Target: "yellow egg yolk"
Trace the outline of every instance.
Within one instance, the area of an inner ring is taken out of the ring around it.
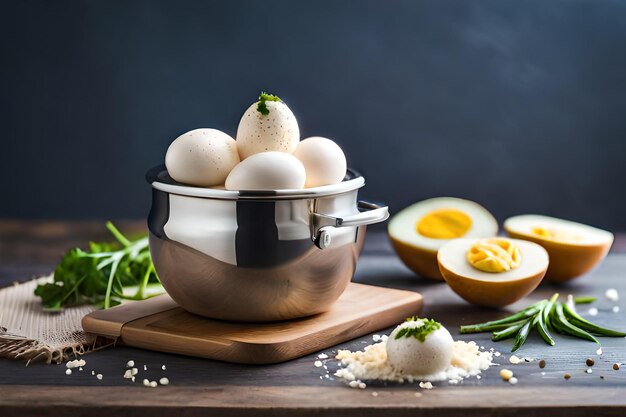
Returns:
[[[565,242],[570,241],[580,241],[581,237],[573,233],[566,231],[541,227],[535,227],[530,231],[535,235],[547,239],[555,241]]]
[[[471,247],[467,253],[467,261],[475,268],[482,271],[496,273],[508,271],[518,267],[521,263],[521,256],[519,248],[514,243],[507,239],[501,238],[483,239]]]
[[[416,229],[419,234],[426,237],[434,239],[448,239],[459,238],[465,235],[471,227],[472,221],[470,217],[465,213],[459,210],[453,209],[440,209],[431,212],[419,220],[416,225]]]

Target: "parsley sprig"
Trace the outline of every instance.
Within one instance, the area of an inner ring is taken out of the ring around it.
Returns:
[[[413,316],[406,319],[405,322],[420,321],[423,323],[422,326],[416,327],[404,327],[399,330],[395,335],[394,339],[399,339],[403,337],[413,337],[419,340],[420,342],[424,342],[429,334],[441,328],[441,324],[433,319],[422,319],[416,316]]]
[[[263,92],[261,92],[257,106],[257,111],[264,115],[269,115],[270,111],[267,107],[266,102],[270,101],[273,102],[281,102],[281,99],[277,96]]]
[[[164,292],[156,274],[150,255],[147,236],[131,241],[118,230],[111,222],[107,222],[106,226],[117,241],[112,243],[98,243],[90,242],[88,252],[75,247],[66,253],[55,269],[53,283],[39,284],[35,290],[35,295],[41,297],[44,308],[51,311],[57,311],[66,306],[92,304],[105,309],[117,305],[124,299],[141,300]]]

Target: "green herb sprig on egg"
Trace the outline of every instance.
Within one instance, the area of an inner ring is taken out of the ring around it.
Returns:
[[[257,106],[257,111],[264,115],[268,115],[270,112],[266,104],[267,101],[276,102],[280,102],[282,101],[278,96],[270,94],[263,92],[261,92]]]
[[[399,339],[403,337],[413,337],[417,339],[421,342],[425,341],[427,336],[436,330],[441,329],[441,324],[433,319],[422,319],[416,316],[406,318],[405,322],[417,322],[421,324],[420,326],[416,327],[401,327],[395,335],[394,338]]]

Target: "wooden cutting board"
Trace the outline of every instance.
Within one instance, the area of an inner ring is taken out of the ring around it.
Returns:
[[[125,304],[106,310],[95,311],[83,317],[82,324],[86,332],[109,338],[113,338],[126,345],[152,350],[206,358],[230,362],[252,364],[278,363],[305,355],[399,323],[408,316],[417,315],[422,308],[422,297],[419,293],[360,284],[351,283],[329,312],[305,318],[279,322],[263,323],[251,323],[231,322],[209,319],[186,312],[166,294],[146,300]]]

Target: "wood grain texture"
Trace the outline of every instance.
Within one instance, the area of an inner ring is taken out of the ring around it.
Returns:
[[[516,388],[514,392],[508,387],[491,387],[489,399],[485,398],[485,389],[477,387],[456,387],[446,390],[417,391],[406,387],[376,391],[378,395],[373,397],[370,390],[343,389],[337,396],[337,389],[328,387],[242,386],[226,386],[217,387],[169,387],[165,389],[128,388],[126,395],[134,397],[132,403],[120,394],[120,390],[112,387],[75,389],[76,397],[66,398],[66,389],[50,387],[33,398],[28,386],[14,386],[0,390],[2,409],[8,416],[19,415],[37,416],[77,415],[129,417],[144,415],[155,417],[178,415],[187,417],[204,416],[238,417],[275,416],[293,417],[293,415],[334,417],[387,416],[401,417],[410,416],[446,417],[503,416],[534,416],[539,415],[577,417],[604,417],[624,415],[623,400],[617,392],[608,392],[600,397],[594,392],[582,387],[552,389],[548,396],[543,389],[535,387]],[[579,406],[573,407],[570,403],[575,400]],[[524,398],[524,403],[516,396]]]
[[[409,316],[418,315],[422,306],[422,296],[415,292],[391,289],[354,283],[350,283],[346,290],[328,312],[294,320],[265,323],[248,323],[213,320],[189,313],[176,305],[167,294],[147,300],[119,306],[109,310],[100,310],[86,316],[82,321],[85,331],[101,336],[116,337],[125,345],[159,351],[245,364],[268,364],[281,362],[309,354],[390,326]],[[119,326],[119,331],[113,334],[112,329]]]
[[[484,372],[481,379],[470,378],[455,386],[445,382],[437,383],[432,391],[420,390],[416,385],[372,384],[362,391],[348,388],[341,382],[324,377],[327,371],[332,374],[337,367],[334,361],[327,361],[328,370],[313,366],[317,353],[276,365],[247,366],[148,351],[121,346],[87,355],[85,371],[66,376],[64,366],[32,364],[25,368],[25,362],[0,360],[0,416],[128,415],[153,417],[176,414],[188,416],[202,415],[231,416],[303,415],[332,416],[440,416],[444,415],[539,416],[559,415],[578,416],[621,416],[626,414],[626,366],[616,372],[612,368],[613,362],[626,362],[626,338],[602,338],[603,356],[596,356],[596,344],[558,335],[555,347],[548,347],[534,333],[516,355],[545,359],[548,365],[542,371],[535,362],[512,365],[508,362],[511,341],[492,343],[488,334],[458,335],[457,326],[499,317],[555,292],[598,296],[599,315],[590,318],[587,307],[580,308],[581,313],[599,324],[626,329],[626,240],[619,234],[612,253],[600,267],[589,274],[564,286],[543,284],[527,298],[503,310],[480,308],[469,305],[453,293],[445,284],[421,279],[410,272],[391,251],[386,235],[373,233],[368,236],[354,279],[359,282],[420,292],[424,297],[423,316],[436,318],[445,324],[455,339],[474,340],[486,348],[494,347],[503,354],[494,360],[499,364]],[[48,272],[63,251],[72,246],[108,235],[101,222],[81,223],[84,227],[71,223],[23,222],[16,226],[5,227],[7,222],[0,222],[0,248],[9,249],[7,253],[0,252],[0,284],[8,284],[18,277],[25,279],[41,271]],[[370,334],[322,351],[330,356],[338,349],[360,349],[373,341]],[[140,369],[138,384],[122,378],[128,359],[133,359]],[[143,378],[157,379],[166,375],[171,381],[169,386],[150,389],[140,386]],[[514,386],[503,383],[497,374],[503,366],[512,369],[520,381]],[[606,300],[603,295],[607,288],[617,288],[623,297],[616,303]],[[595,358],[593,373],[587,375],[585,361],[589,357]],[[104,375],[101,381],[91,375],[91,370]],[[573,376],[567,382],[562,377],[566,371]],[[52,230],[54,238],[40,230]],[[618,313],[611,312],[613,306],[621,307]],[[134,226],[141,230],[143,221]]]

